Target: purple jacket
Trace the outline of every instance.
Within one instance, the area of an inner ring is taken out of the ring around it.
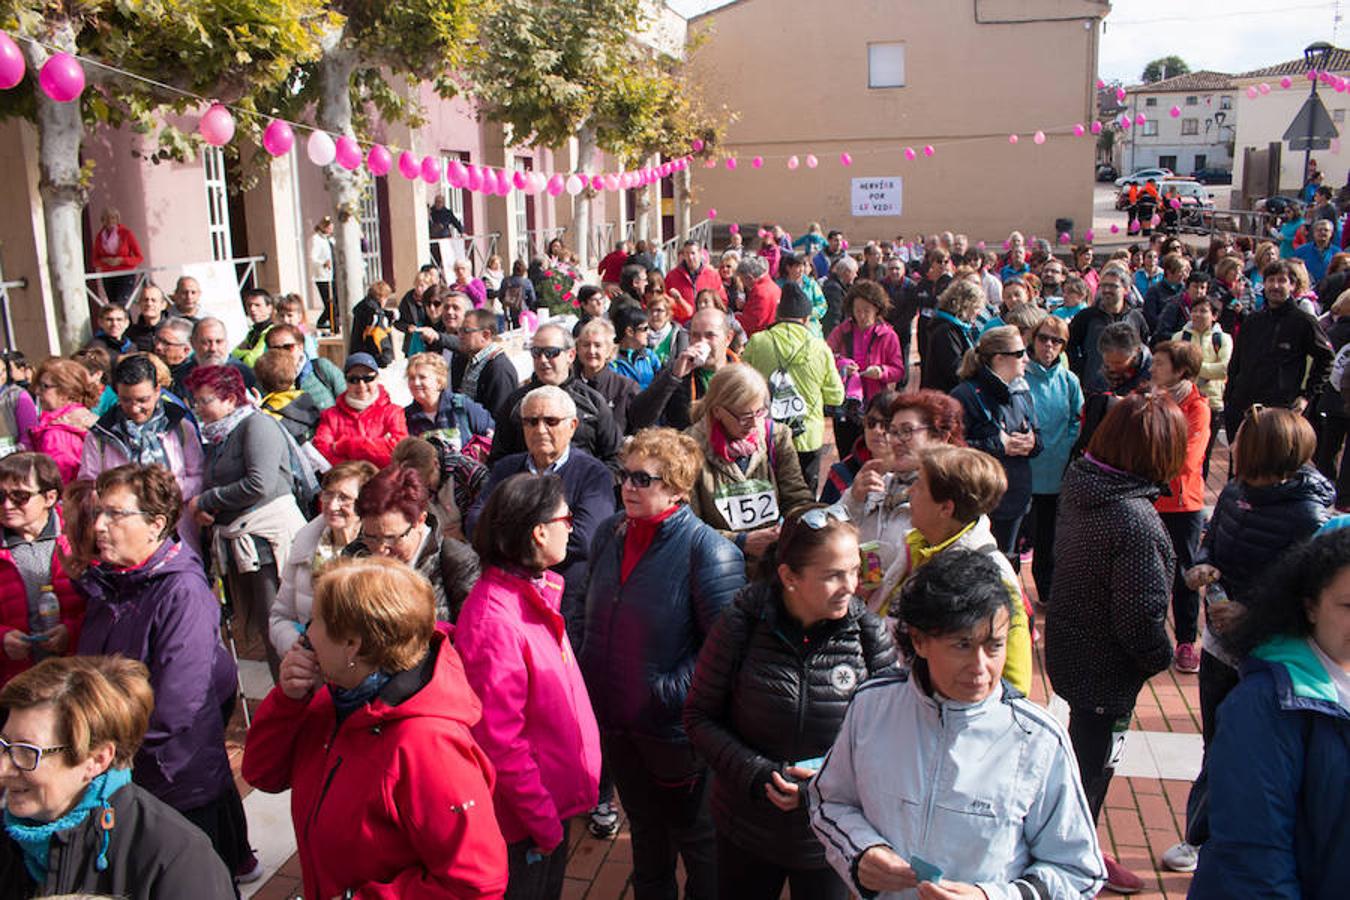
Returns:
[[[141,567],[119,571],[105,565],[92,566],[76,584],[89,603],[77,650],[80,655],[118,655],[145,663],[156,700],[144,742],[133,763],[133,780],[179,812],[198,808],[222,796],[232,777],[225,745],[222,706],[235,692],[237,669],[219,636],[220,606],[206,580],[201,560],[187,545],[167,540]]]

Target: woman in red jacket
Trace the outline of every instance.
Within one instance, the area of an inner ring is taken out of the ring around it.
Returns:
[[[281,663],[281,680],[257,711],[247,739],[242,774],[257,789],[274,793],[289,789],[306,898],[501,898],[507,886],[507,850],[492,805],[494,769],[469,730],[479,721],[482,708],[466,680],[462,662],[444,633],[436,629],[431,588],[401,562],[372,557],[336,563],[317,580],[312,622]]]
[[[343,366],[347,389],[337,399],[334,405],[322,413],[312,442],[314,447],[333,465],[352,460],[365,460],[381,468],[388,466],[395,446],[408,435],[404,409],[392,402],[383,386],[378,383],[379,366],[374,358],[366,353],[354,353],[349,356]]]
[[[120,214],[115,208],[108,208],[103,212],[101,229],[93,238],[91,257],[95,272],[129,271],[138,268],[145,261],[137,240],[130,229],[120,223]],[[105,296],[110,304],[125,307],[130,300],[137,278],[131,274],[102,278]]]
[[[1199,594],[1187,586],[1184,574],[1194,563],[1205,519],[1203,464],[1212,425],[1208,401],[1196,383],[1202,364],[1201,351],[1196,345],[1185,341],[1165,341],[1154,349],[1152,376],[1155,388],[1173,396],[1187,420],[1187,436],[1185,460],[1181,473],[1169,483],[1169,492],[1155,500],[1155,507],[1172,541],[1176,556],[1172,598],[1172,606],[1177,644],[1173,664],[1178,673],[1195,673],[1199,671],[1200,657],[1198,645]]]
[[[61,560],[71,549],[63,534],[57,507],[62,480],[55,462],[45,454],[22,452],[0,459],[0,658],[0,685],[47,656],[66,655],[76,646],[86,604],[74,588]],[[44,601],[44,587],[56,596],[56,607],[49,609]]]

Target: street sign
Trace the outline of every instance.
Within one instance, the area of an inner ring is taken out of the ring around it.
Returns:
[[[1329,148],[1331,139],[1339,137],[1339,133],[1328,112],[1318,96],[1314,94],[1307,99],[1293,121],[1283,134],[1283,140],[1289,144],[1291,151],[1324,150]]]

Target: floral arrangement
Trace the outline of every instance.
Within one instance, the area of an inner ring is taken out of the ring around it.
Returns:
[[[563,266],[556,265],[543,270],[543,280],[536,286],[539,304],[547,308],[552,315],[577,315],[579,308],[579,303],[575,289],[577,281],[576,275]]]

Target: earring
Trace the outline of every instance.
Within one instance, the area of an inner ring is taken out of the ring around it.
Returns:
[[[354,659],[349,659],[347,662],[347,668],[350,669],[355,668],[356,663],[355,663]]]

